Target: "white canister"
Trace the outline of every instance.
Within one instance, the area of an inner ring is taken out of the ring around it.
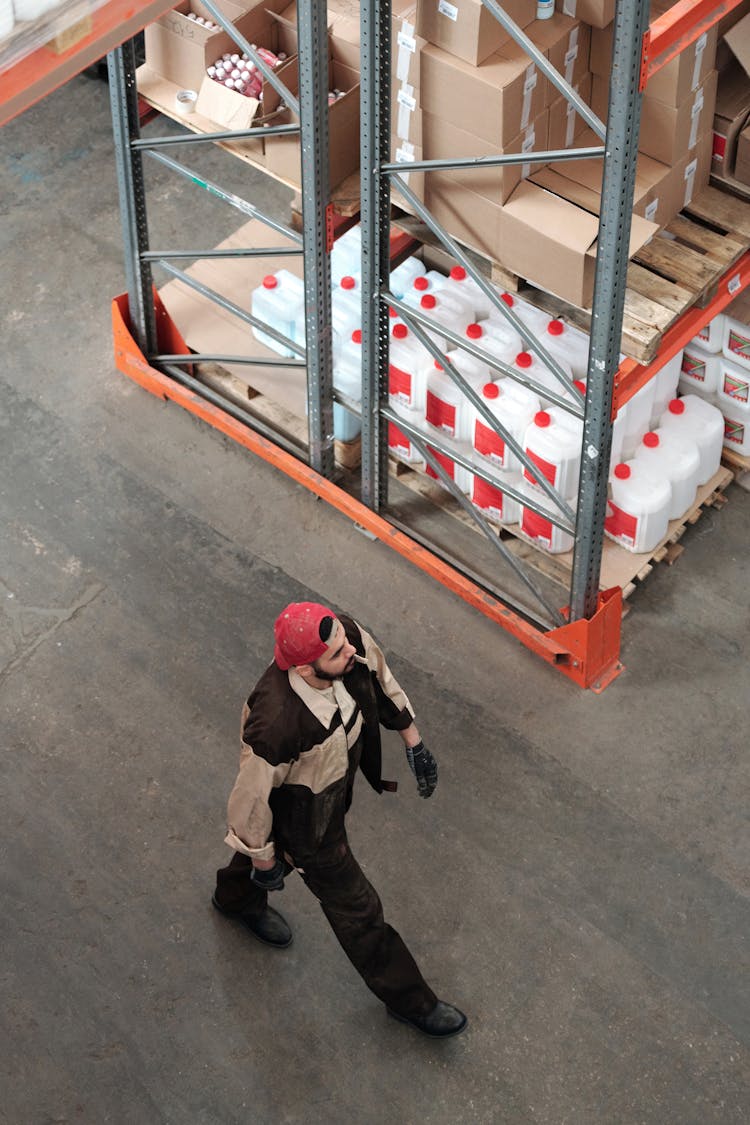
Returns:
[[[731,360],[722,355],[720,358],[721,366],[717,388],[717,404],[722,413],[726,409],[734,409],[739,404],[740,409],[750,403],[750,370]]]
[[[707,483],[718,470],[720,465],[724,436],[724,420],[720,410],[697,395],[690,395],[671,400],[661,417],[659,425],[664,429],[672,429],[677,433],[683,433],[696,442],[700,458],[699,486]]]
[[[361,326],[361,287],[358,279],[350,275],[344,275],[338,284],[334,284],[332,288],[331,311],[331,322],[334,331],[342,338],[348,338],[354,330]]]
[[[417,412],[420,416],[424,416],[427,373],[434,362],[429,353],[403,323],[399,322],[392,327],[389,360],[389,400],[394,407],[399,406]]]
[[[537,354],[527,351],[522,351],[514,359],[512,366],[523,375],[533,380],[538,384],[563,397],[568,396],[568,390],[555,376],[549,368]],[[558,363],[572,384],[573,380],[573,375],[569,365],[564,361],[558,359]],[[551,402],[542,394],[540,398],[542,407],[546,408]]]
[[[435,293],[445,281],[445,276],[436,271],[428,271],[416,277],[410,286],[406,289],[403,299],[405,304],[415,308],[419,307],[422,297],[428,293]]]
[[[537,413],[526,431],[524,438],[524,451],[546,479],[556,488],[563,498],[573,498],[577,493],[580,471],[582,436],[582,424],[578,423],[579,428],[575,427],[566,419],[559,417],[563,412],[559,410],[555,412],[543,410]],[[525,467],[523,473],[526,482],[537,485],[537,478]]]
[[[520,505],[517,500],[509,496],[501,489],[491,484],[476,474],[472,474],[471,487],[469,494],[473,504],[489,519],[501,525],[516,524],[520,519]],[[505,474],[504,478],[510,484],[518,488],[520,484],[520,474]]]
[[[667,534],[672,491],[670,482],[664,474],[636,459],[615,466],[610,478],[611,497],[608,502],[604,526],[605,534],[627,550],[635,553],[652,552]]]
[[[348,275],[357,277],[361,276],[361,257],[362,253],[361,226],[357,223],[334,241],[330,256],[331,279],[334,285],[343,277]]]
[[[574,544],[574,536],[559,528],[546,517],[522,503],[520,507],[519,529],[523,536],[536,546],[549,553],[561,553],[571,550]],[[521,480],[520,490],[539,504],[551,510],[552,502],[527,481]]]
[[[472,474],[462,466],[457,464],[452,458],[428,445],[429,452],[445,471],[449,478],[454,481],[461,491],[468,495],[471,485]],[[425,471],[427,476],[437,480],[445,487],[444,483],[428,462]]]
[[[476,321],[484,319],[489,316],[492,309],[492,305],[489,299],[473,279],[461,265],[455,265],[450,269],[449,273],[442,286],[446,291],[459,297],[472,312],[470,321]]]
[[[390,272],[389,283],[390,292],[398,299],[402,300],[407,292],[412,286],[417,277],[423,275],[426,271],[424,264],[421,260],[411,256]]]
[[[251,294],[251,314],[294,342],[299,335],[299,323],[304,324],[304,284],[300,278],[283,269],[274,274],[264,276],[261,284]],[[284,357],[293,357],[297,354],[253,325],[252,332],[256,339],[267,347]]]
[[[717,390],[722,360],[722,355],[709,353],[692,341],[684,348],[680,376],[680,384],[705,397],[714,394]]]
[[[467,338],[478,346],[490,350],[505,362],[512,362],[513,358],[522,350],[523,344],[521,336],[505,318],[499,312],[479,323],[469,324],[466,329]]]
[[[743,456],[750,456],[750,405],[737,402],[723,411],[724,423],[724,446]]]
[[[750,326],[725,314],[722,338],[722,351],[726,358],[745,369],[750,371]]]
[[[682,367],[682,351],[679,351],[671,360],[667,361],[654,377],[654,399],[651,410],[650,428],[657,426],[661,417],[671,400],[675,397]]]
[[[470,442],[473,409],[467,398],[441,366],[436,363],[428,374],[427,379],[425,416],[428,423],[455,440]],[[486,380],[480,372],[465,371],[461,373],[474,390],[480,391]]]
[[[449,294],[441,290],[425,293],[421,298],[418,306],[420,311],[437,323],[458,335],[463,335],[467,324],[465,307],[459,302],[453,301]],[[454,348],[454,342],[448,341],[445,337],[430,329],[425,329],[432,340],[444,352]]]
[[[691,342],[709,353],[719,353],[722,349],[724,340],[725,320],[724,314],[719,313],[708,324],[698,332]]]
[[[543,335],[551,318],[549,314],[524,301],[520,297],[505,292],[501,294],[501,298],[522,322],[538,337]]]
[[[400,461],[415,467],[423,467],[424,463],[423,458],[410,438],[395,423],[388,421],[388,439],[389,453]],[[393,411],[416,427],[425,421],[416,412],[408,410],[395,403],[391,403]]]
[[[516,441],[521,446],[527,429],[540,408],[539,399],[535,394],[511,379],[507,378],[494,382],[488,382],[482,389],[481,394],[486,406]],[[500,435],[490,428],[484,418],[474,409],[471,430],[471,441],[475,452],[486,458],[499,469],[506,472],[520,472],[521,463]]]
[[[672,430],[660,429],[646,433],[635,454],[635,459],[652,468],[655,474],[662,474],[670,481],[672,491],[669,513],[669,520],[682,517],[695,500],[700,470],[700,458],[696,444],[686,436],[680,436]]]
[[[587,380],[590,339],[587,334],[556,318],[548,321],[545,331],[540,334],[540,342],[562,366],[570,368],[575,379]]]
[[[632,459],[645,433],[649,430],[656,387],[652,378],[636,392],[626,405],[625,418],[622,439],[621,459],[625,461]]]

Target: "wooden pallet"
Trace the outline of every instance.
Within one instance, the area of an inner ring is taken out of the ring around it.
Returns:
[[[599,585],[602,591],[619,585],[627,599],[660,561],[672,566],[685,549],[679,542],[688,527],[696,523],[707,508],[722,508],[727,501],[724,492],[733,479],[731,471],[721,467],[707,484],[699,489],[693,504],[681,518],[670,522],[667,534],[650,553],[633,554],[605,537]],[[518,525],[500,526],[486,520],[515,556],[565,589],[569,588],[572,571],[573,553],[548,554],[524,538]],[[453,518],[482,535],[480,527],[445,488],[424,473],[400,462],[391,461],[391,470],[401,483]]]
[[[750,203],[712,187],[706,187],[693,202],[635,255],[628,268],[621,348],[624,354],[643,364],[651,362],[657,354],[665,332],[689,309],[695,306],[703,307],[715,296],[720,279],[750,248]],[[591,310],[579,308],[536,288],[529,282],[472,248],[468,247],[478,268],[495,283],[511,292],[517,292],[527,300],[553,315],[558,315],[588,332],[591,326]],[[393,221],[429,246],[438,245],[434,235],[419,219],[402,211]]]
[[[725,447],[722,456],[722,464],[732,472],[735,482],[748,491],[750,491],[750,457],[741,455],[732,450]]]

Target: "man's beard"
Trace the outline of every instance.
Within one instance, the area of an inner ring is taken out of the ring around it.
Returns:
[[[316,676],[320,679],[332,682],[341,679],[353,669],[356,662],[353,656],[342,673],[334,674],[327,673],[319,668],[317,662],[313,662],[312,666]]]

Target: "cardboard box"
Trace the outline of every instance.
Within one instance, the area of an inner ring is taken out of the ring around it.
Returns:
[[[591,33],[590,27],[559,12],[555,13],[551,18],[546,20],[535,20],[524,29],[526,35],[541,50],[564,79],[571,85],[575,85],[582,80],[589,71],[589,60]],[[553,96],[557,96],[556,88]]]
[[[732,27],[750,13],[750,0],[744,0],[723,16],[718,23],[718,37],[716,67],[719,71],[726,67],[734,56],[728,44],[724,41],[724,37]]]
[[[594,28],[604,28],[613,21],[615,13],[615,0],[562,0],[562,10],[564,14],[578,19]]]
[[[670,167],[666,166],[666,172],[654,186],[648,195],[643,197],[633,208],[636,213],[662,226],[666,225],[681,211],[708,185],[710,175],[713,134],[711,128],[702,134],[691,151]]]
[[[715,25],[652,76],[646,87],[645,93],[648,97],[672,106],[679,106],[695,92],[715,66],[717,30]],[[613,26],[592,31],[590,58],[590,68],[592,73],[608,79],[611,69],[613,38]]]
[[[465,189],[499,205],[507,199],[521,180],[529,176],[535,164],[527,163],[482,169],[478,168],[454,169],[448,171],[427,173],[430,183],[448,192],[455,188]],[[484,141],[463,129],[425,112],[423,116],[423,153],[426,160],[459,157],[478,157],[500,155],[499,149],[490,142]],[[502,151],[512,153],[543,151],[547,148],[548,111],[544,110],[527,128],[524,132],[512,140]]]
[[[712,173],[724,179],[729,179],[733,176],[738,138],[750,114],[750,79],[736,58],[727,70],[721,71],[719,75],[713,131],[713,160]]]
[[[417,0],[416,33],[428,42],[473,65],[477,65],[485,60],[511,38],[480,0]],[[528,0],[504,0],[503,7],[507,15],[520,27],[525,27],[535,18],[536,6]]]
[[[739,135],[737,146],[734,173],[735,180],[747,186],[750,186],[750,126],[746,126]]]
[[[421,146],[414,144],[392,135],[391,142],[391,158],[393,162],[404,164],[404,170],[401,174],[405,182],[410,189],[423,202],[425,198],[425,179],[426,175],[423,171],[409,172],[408,165],[411,161],[423,159],[423,151]],[[398,200],[398,191],[394,187],[394,198]]]
[[[499,209],[498,230],[503,265],[542,288],[580,307],[590,307],[593,291],[599,219],[597,215],[529,181],[524,181],[518,186],[509,200]],[[634,215],[632,223],[629,251],[631,256],[655,234],[658,226]]]
[[[523,53],[511,52],[510,57],[497,53],[476,67],[428,43],[422,52],[420,97],[423,110],[494,144],[496,151],[517,135],[546,108],[546,93],[549,83],[541,82],[537,66]]]
[[[224,53],[239,50],[232,39],[225,31],[211,32],[186,17],[189,10],[210,19],[210,15],[198,0],[180,0],[176,7],[145,28],[145,58],[149,69],[175,83],[180,87],[198,91],[206,74],[206,68]],[[250,28],[259,26],[252,10],[228,1],[222,4],[222,12],[247,39]],[[258,0],[254,9],[267,8],[279,13],[285,7],[287,0]],[[261,37],[249,40],[274,49],[274,42],[265,43]],[[270,17],[266,17],[270,33],[270,23]]]
[[[501,207],[485,198],[467,190],[435,179],[435,173],[429,173],[425,178],[425,202],[431,213],[444,228],[464,245],[474,249],[492,260],[501,261],[499,227]]]
[[[549,119],[548,142],[550,150],[557,150],[574,147],[581,147],[577,139],[579,134],[586,126],[572,105],[563,95],[559,95],[551,104],[549,110]],[[591,105],[592,99],[592,77],[591,73],[586,73],[583,78],[573,87],[578,95],[587,105]]]

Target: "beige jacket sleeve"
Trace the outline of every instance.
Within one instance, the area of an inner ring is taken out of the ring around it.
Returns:
[[[379,646],[373,638],[362,626],[358,624],[364,646],[366,663],[370,669],[374,671],[383,694],[395,712],[403,712],[403,718],[395,724],[390,723],[387,717],[381,713],[381,723],[396,730],[414,720],[414,710],[407,696],[393,675]]]
[[[274,858],[274,845],[272,835],[272,814],[267,800],[273,788],[282,784],[291,768],[289,762],[274,766],[255,754],[251,746],[244,744],[242,752],[239,773],[228,801],[228,828],[225,841],[230,847],[250,857],[265,860]]]

